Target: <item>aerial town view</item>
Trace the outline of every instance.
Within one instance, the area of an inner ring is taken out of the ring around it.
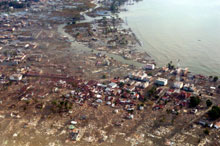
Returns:
[[[205,0],[166,0],[101,0],[0,0],[0,146],[147,146],[220,146],[220,40],[220,1],[216,0],[211,1]]]

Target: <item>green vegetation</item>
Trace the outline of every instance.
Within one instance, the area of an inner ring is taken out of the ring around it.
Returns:
[[[195,96],[191,96],[193,97],[190,97],[190,101],[189,106],[193,108],[197,106],[200,102],[201,101],[199,97]]]
[[[212,102],[208,99],[206,102],[207,107],[210,107],[212,104]]]
[[[76,37],[78,37],[80,34],[78,31],[75,36]]]
[[[119,85],[120,88],[124,87],[124,83],[122,82],[120,82]]]
[[[61,101],[54,100],[53,102],[52,100],[53,111],[61,112],[64,111],[70,111],[68,110],[72,109],[72,103],[70,101],[66,100],[65,101],[63,100],[59,100]]]
[[[106,79],[106,75],[104,75],[106,74],[102,75],[102,79]]]
[[[57,106],[58,104],[56,100],[54,100],[53,102],[52,100],[52,105]]]
[[[151,97],[156,96],[156,88],[157,90],[156,86],[153,86],[148,92],[148,96]]]
[[[167,66],[170,70],[176,69],[175,68],[175,67],[172,63],[172,61],[170,61]]]
[[[148,90],[144,96],[143,102],[147,101],[147,99],[155,99],[159,98],[157,95],[157,91],[156,93],[157,89],[156,91],[157,87],[155,86],[154,86],[149,90]]]
[[[209,117],[213,120],[215,120],[219,118],[220,118],[220,108],[217,106],[213,106],[212,108],[208,113]]]
[[[213,82],[217,82],[218,81],[218,77],[216,75],[213,79]]]
[[[153,76],[152,75],[151,71],[150,73],[148,73],[149,76]]]
[[[119,7],[120,6],[126,2],[128,0],[113,0],[112,5],[111,3],[110,10],[113,12],[117,12]]]

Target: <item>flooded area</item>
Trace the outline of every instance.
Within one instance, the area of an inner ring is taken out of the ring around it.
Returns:
[[[213,115],[209,116],[215,105],[219,105],[220,83],[217,77],[209,77],[190,73],[186,67],[192,68],[181,61],[181,68],[177,68],[171,63],[165,67],[159,67],[168,63],[173,52],[166,55],[162,54],[165,43],[161,45],[162,41],[157,41],[161,48],[157,47],[148,36],[154,37],[154,35],[146,32],[153,31],[155,27],[151,21],[152,29],[148,26],[142,28],[138,26],[147,21],[137,20],[135,16],[137,28],[132,27],[132,6],[136,9],[134,14],[146,8],[146,4],[143,8],[139,5],[151,0],[136,2],[128,0],[128,11],[112,1],[106,0],[96,1],[80,0],[75,1],[67,0],[43,0],[39,3],[34,1],[29,9],[11,10],[11,13],[0,15],[0,64],[0,146],[70,146],[74,145],[81,146],[132,146],[187,145],[219,145],[219,134],[220,130],[210,125],[218,126],[218,121],[212,121]],[[201,43],[206,39],[198,38],[197,43]],[[152,52],[160,48],[158,56]],[[27,1],[21,1],[22,6],[28,5]],[[175,61],[178,57],[181,51],[177,51]],[[214,66],[210,72],[214,73]],[[7,3],[3,5],[8,8]],[[144,40],[146,34],[147,41]]]
[[[72,36],[65,32],[65,28],[64,30],[65,24],[62,24],[58,26],[58,32],[62,35],[67,37],[71,44],[71,46],[73,49],[73,51],[82,52],[89,52],[93,51],[95,53],[101,53],[107,55],[107,56],[112,58],[119,62],[123,63],[124,64],[133,65],[137,67],[141,67],[145,64],[142,64],[138,62],[131,60],[124,59],[123,57],[118,55],[109,53],[105,51],[101,51],[93,50],[89,48],[85,45],[74,40],[76,39],[72,37]]]

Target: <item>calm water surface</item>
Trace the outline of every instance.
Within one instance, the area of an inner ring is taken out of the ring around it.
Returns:
[[[193,73],[201,73],[207,75],[220,75],[220,0],[143,0],[143,1],[127,6],[128,10],[127,12],[123,12],[119,15],[124,19],[127,20],[128,24],[143,43],[143,47],[156,61],[161,66],[167,64],[171,60],[176,62],[179,58],[181,67],[188,67]]]

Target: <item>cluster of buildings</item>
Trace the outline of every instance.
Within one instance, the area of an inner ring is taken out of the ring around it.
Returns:
[[[150,86],[156,85],[160,87],[156,88],[158,89],[162,86],[168,86],[168,90],[160,95],[159,99],[152,108],[155,110],[162,109],[167,106],[171,109],[174,114],[178,113],[183,107],[188,108],[190,100],[190,97],[194,95],[193,91],[196,91],[193,84],[186,83],[178,81],[174,81],[169,87],[168,84],[168,79],[159,77],[149,76],[145,70],[139,70],[139,71],[131,73],[126,77],[124,79],[116,78],[110,81],[104,83],[100,83],[95,81],[85,81],[79,82],[76,89],[70,91],[65,97],[73,99],[75,103],[82,105],[86,103],[94,107],[97,107],[104,104],[105,105],[114,108],[116,113],[118,112],[120,108],[124,109],[128,113],[124,117],[128,119],[133,119],[134,115],[132,114],[134,110],[141,110],[145,107],[137,105],[144,100],[146,93],[146,89]],[[167,103],[171,103],[168,106]]]
[[[6,75],[4,74],[0,74],[0,85],[6,85],[10,82],[16,82],[25,81],[22,79],[29,77],[39,77],[50,78],[53,85],[53,93],[59,93],[59,89],[65,88],[68,92],[62,94],[62,98],[72,102],[81,106],[87,104],[95,108],[97,108],[102,105],[110,107],[117,114],[123,110],[126,113],[123,118],[130,119],[135,118],[134,111],[137,110],[143,110],[145,105],[140,105],[140,103],[144,103],[149,88],[156,85],[157,91],[166,89],[160,86],[164,86],[168,89],[161,95],[157,94],[159,96],[153,107],[153,110],[157,110],[165,108],[171,109],[172,113],[176,114],[183,108],[187,108],[189,103],[190,98],[196,90],[194,82],[194,77],[188,77],[188,69],[183,69],[179,68],[170,72],[166,69],[161,72],[156,70],[157,76],[151,74],[156,68],[155,64],[147,64],[140,70],[129,73],[125,78],[121,78],[117,77],[111,80],[100,82],[92,80],[88,81],[71,78],[67,76],[54,76],[50,74],[33,73],[27,72],[28,68],[17,69],[14,73]],[[23,15],[18,19],[12,15],[4,14],[0,14],[0,33],[2,34],[0,37],[0,65],[9,65],[11,64],[16,65],[27,60],[31,62],[40,62],[42,57],[43,57],[42,52],[33,54],[27,53],[27,50],[37,48],[36,44],[30,42],[35,39],[30,35],[15,35],[17,30],[30,25],[31,23],[27,20],[28,16]],[[101,42],[108,48],[115,48],[118,44],[121,45],[126,44],[133,45],[133,40],[129,36],[131,31],[125,30],[121,30],[115,27],[112,23],[120,23],[120,20],[106,19],[103,18],[100,22],[92,24],[91,26],[81,27],[81,26],[74,28],[76,35],[80,33],[84,35],[77,35],[81,41],[90,42],[90,39],[98,44]],[[44,99],[52,92],[43,92],[39,91],[35,93],[34,91],[29,92],[31,86],[31,82],[20,89],[18,96],[21,100],[28,100],[35,97]],[[79,138],[80,131],[76,128],[77,122],[72,120],[69,126],[71,140],[77,141]],[[96,58],[87,58],[95,60],[96,66],[108,66],[111,64],[110,59],[106,57],[105,61],[100,61]],[[190,78],[190,82],[183,80],[170,80],[170,77],[175,77],[177,75],[186,78],[187,81]],[[205,80],[202,75],[197,78]],[[129,59],[129,53],[124,53]],[[109,40],[104,37],[107,33]],[[216,87],[212,87],[212,90],[216,90]],[[94,33],[92,38],[90,33]],[[198,109],[194,109],[194,114]],[[205,122],[200,122],[201,126]],[[214,126],[219,127],[219,123]]]
[[[130,78],[128,79],[135,80],[142,82],[150,82],[152,78],[152,76],[148,76],[146,72],[141,70],[142,71],[134,72],[128,76]]]
[[[188,92],[182,91],[171,89],[170,89],[164,93],[158,102],[153,108],[156,109],[164,109],[162,108],[166,107],[167,103],[170,102],[170,104],[168,106],[170,110],[172,110],[173,113],[175,113],[179,112],[179,110],[185,107],[186,108],[187,108],[190,100],[190,98],[192,95],[193,94]]]
[[[133,117],[133,115],[129,114],[129,112],[136,110],[136,106],[138,99],[144,98],[143,95],[143,89],[138,86],[135,86],[135,88],[130,88],[130,85],[126,84],[126,82],[124,79],[116,78],[105,84],[99,83],[95,81],[90,80],[92,81],[85,82],[83,81],[78,83],[76,89],[72,90],[68,93],[64,95],[66,98],[70,98],[75,101],[74,102],[79,104],[82,105],[87,102],[87,104],[92,105],[90,106],[96,107],[100,106],[102,104],[109,106],[115,109],[119,109],[121,107],[128,112],[128,115],[126,115],[127,119],[129,116]]]

